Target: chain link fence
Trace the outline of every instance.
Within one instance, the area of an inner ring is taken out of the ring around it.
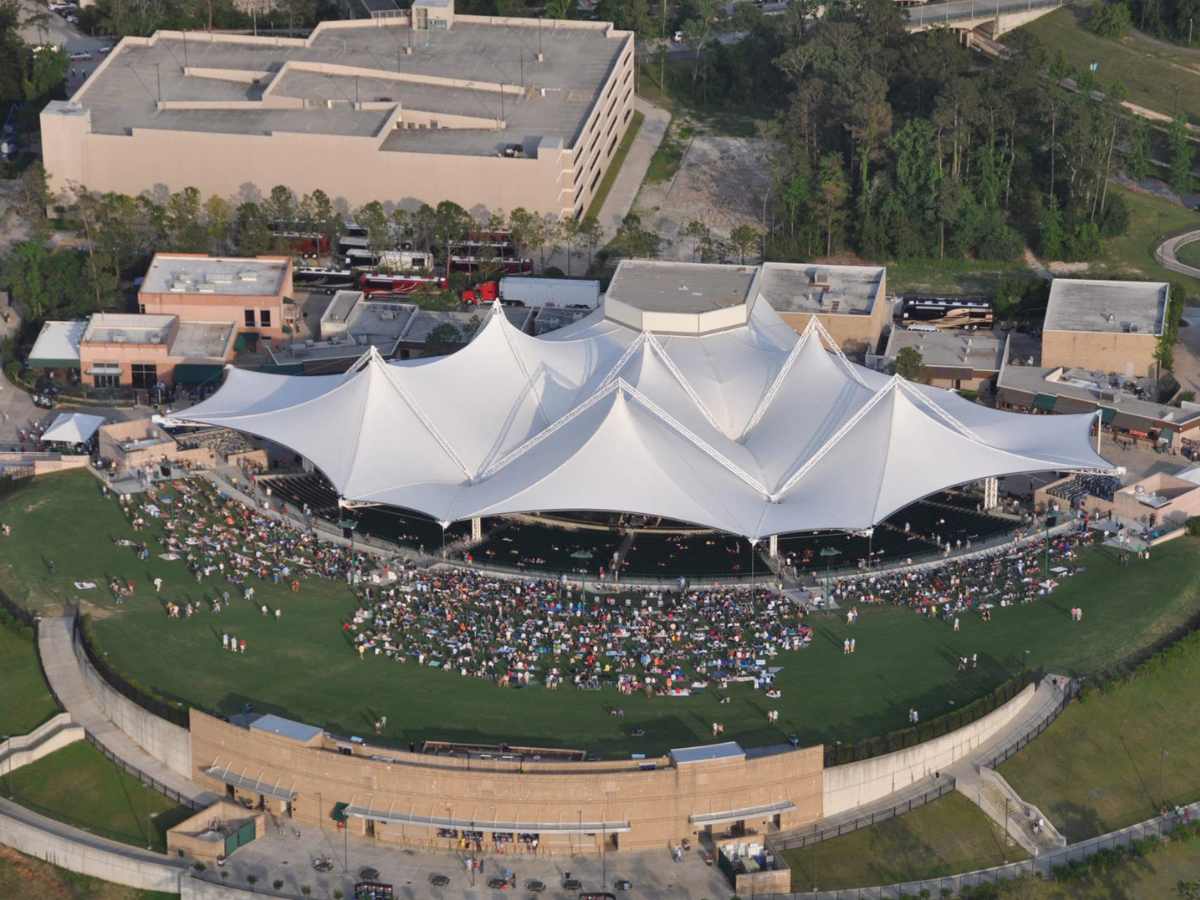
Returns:
[[[907,813],[956,790],[956,780],[951,776],[942,776],[934,780],[934,787],[896,803],[887,809],[877,810],[848,821],[799,833],[790,832],[783,836],[768,838],[767,843],[774,852],[793,849],[802,849],[888,820]]]

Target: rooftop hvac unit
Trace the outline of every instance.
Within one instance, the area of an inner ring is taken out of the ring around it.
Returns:
[[[252,270],[241,270],[237,276],[238,280],[245,282],[256,282],[258,279],[258,274]]]
[[[830,273],[826,270],[822,269],[813,269],[810,273],[810,284],[811,286],[827,290],[831,287]]]

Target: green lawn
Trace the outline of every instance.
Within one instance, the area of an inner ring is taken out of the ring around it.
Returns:
[[[1182,110],[1193,123],[1200,123],[1200,58],[1181,48],[1153,42],[1133,31],[1118,41],[1100,37],[1083,26],[1089,11],[1086,6],[1063,8],[1024,26],[1022,30],[1032,34],[1046,47],[1052,58],[1061,52],[1070,66],[1077,70],[1087,69],[1092,63],[1099,63],[1098,78],[1102,84],[1118,81],[1126,85],[1128,101],[1170,115]]]
[[[693,132],[690,126],[681,126],[673,118],[660,144],[650,161],[644,180],[645,184],[656,184],[670,181],[679,169]]]
[[[907,709],[915,704],[926,721],[986,693],[1026,664],[1079,672],[1105,665],[1149,643],[1200,608],[1200,543],[1186,538],[1156,551],[1152,562],[1122,568],[1100,549],[1089,553],[1088,570],[1070,581],[1049,601],[997,612],[988,626],[968,618],[961,633],[900,608],[867,609],[855,630],[860,652],[848,659],[840,653],[845,624],[832,617],[816,618],[817,638],[808,650],[779,656],[780,723],[769,728],[762,696],[748,688],[732,691],[733,703],[720,707],[714,694],[681,699],[622,697],[623,721],[606,712],[617,700],[612,692],[511,690],[438,670],[352,654],[338,624],[355,606],[344,584],[311,580],[298,595],[269,583],[258,584],[256,601],[284,609],[281,621],[262,617],[254,606],[237,600],[217,618],[205,611],[189,620],[168,620],[149,582],[157,574],[165,579],[163,597],[198,600],[222,587],[216,580],[197,586],[180,562],[138,561],[129,549],[114,547],[112,539],[131,534],[114,500],[101,498],[97,482],[85,473],[65,473],[30,483],[0,504],[0,519],[14,526],[0,570],[0,586],[34,606],[53,606],[74,595],[87,599],[98,645],[115,667],[149,690],[228,715],[249,704],[350,734],[368,734],[375,718],[388,715],[387,739],[401,743],[426,738],[542,743],[581,748],[603,756],[664,750],[711,740],[710,722],[725,722],[726,736],[752,746],[774,743],[793,733],[806,743],[855,740],[905,726]],[[109,575],[131,580],[139,587],[124,606],[114,606],[103,587]],[[248,640],[248,653],[236,657],[220,649],[223,630]],[[979,652],[979,669],[965,675],[956,671],[954,658]],[[98,580],[102,589],[79,594],[70,587],[74,580]],[[1088,610],[1084,623],[1071,626],[1066,610],[1079,604]],[[43,557],[56,560],[55,573],[49,573]],[[646,731],[639,739],[629,735],[636,726]]]
[[[969,295],[994,295],[1001,280],[1015,275],[1028,276],[1033,272],[1022,262],[1006,263],[1002,262],[948,259],[934,260],[891,261],[887,263],[887,288],[897,294],[918,293]]]
[[[185,807],[178,806],[120,769],[89,743],[80,740],[0,779],[0,790],[7,797],[35,811],[99,835],[128,844],[164,851],[166,846],[165,830],[191,814]]]
[[[180,895],[139,890],[78,874],[0,846],[0,896],[7,900],[172,900]]]
[[[1200,214],[1160,198],[1136,192],[1111,184],[1110,189],[1125,199],[1130,211],[1130,227],[1124,236],[1103,240],[1102,256],[1089,267],[1088,275],[1093,278],[1114,275],[1144,278],[1152,280],[1174,280],[1186,283],[1193,292],[1200,292],[1200,281],[1166,270],[1154,260],[1154,250],[1163,239],[1172,234],[1200,227]],[[1200,77],[1196,92],[1200,95]]]
[[[3,687],[3,700],[0,704],[0,740],[5,736],[26,734],[58,712],[58,707],[43,677],[38,660],[33,629],[23,627],[0,613],[0,683]]]
[[[898,818],[799,850],[784,851],[783,857],[792,869],[792,891],[832,890],[879,885],[929,878],[994,866],[1026,858],[1027,854],[1018,846],[1012,845],[1005,851],[1001,832],[981,810],[960,794],[952,793]]]
[[[1200,682],[1200,636],[1193,635],[1141,669],[1130,679],[1070,706],[1032,746],[1003,765],[1001,771],[1019,793],[1038,805],[1071,841],[1103,833],[1155,815],[1163,806],[1200,799],[1200,706],[1197,702],[1197,686]]]
[[[604,203],[626,159],[634,141],[644,121],[644,114],[635,109],[628,128],[584,216],[598,218]]]

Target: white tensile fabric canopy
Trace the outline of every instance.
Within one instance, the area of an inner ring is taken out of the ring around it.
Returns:
[[[86,443],[106,421],[105,417],[79,413],[60,413],[43,434],[41,440],[45,442],[56,442],[76,444]]]
[[[825,529],[862,530],[937,489],[991,476],[1050,470],[1111,470],[1090,444],[1094,414],[1035,416],[995,411],[943,390],[921,386],[853,364],[827,346],[816,320],[799,336],[761,299],[743,326],[699,337],[641,333],[604,318],[602,309],[568,328],[535,339],[514,328],[496,307],[474,341],[451,356],[388,363],[371,349],[345,375],[281,376],[232,368],[218,393],[177,417],[195,423],[229,427],[285,445],[306,457],[325,474],[344,499],[414,509],[445,523],[480,516],[533,511],[606,510],[663,516],[759,539],[772,534]]]

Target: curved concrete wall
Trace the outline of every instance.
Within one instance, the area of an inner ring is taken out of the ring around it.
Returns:
[[[14,737],[0,744],[0,773],[9,773],[34,762],[70,744],[85,739],[85,733],[82,727],[73,723],[69,713],[60,713],[26,735]]]
[[[6,800],[0,800],[0,843],[31,856],[75,872],[143,890],[179,893],[181,876],[187,871],[182,864],[173,862],[166,856],[136,849],[102,839],[36,814]]]
[[[1031,684],[1006,704],[967,726],[914,747],[858,762],[831,767],[824,770],[823,811],[827,817],[871,803],[926,777],[946,770],[949,766],[973,752],[1022,713],[1034,697],[1036,686]]]
[[[118,728],[150,755],[177,774],[187,778],[191,777],[191,745],[189,731],[152,713],[130,700],[110,686],[92,666],[78,638],[73,641],[73,649],[86,686],[104,715]]]

